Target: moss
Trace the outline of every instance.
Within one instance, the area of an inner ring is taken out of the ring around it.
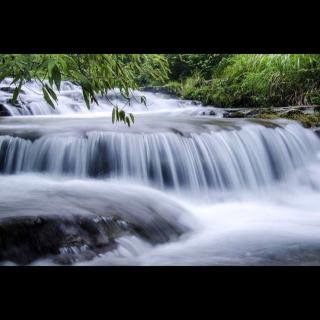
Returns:
[[[255,118],[266,119],[274,119],[279,118],[279,115],[276,113],[263,113],[259,114],[256,114],[258,115],[254,116]]]
[[[310,114],[306,114],[304,113],[300,110],[290,110],[290,111],[284,114],[278,114],[276,111],[270,112],[261,113],[254,116],[254,118],[267,119],[275,119],[280,118],[294,120],[300,122],[303,126],[308,128],[315,127],[320,125],[320,113]]]
[[[300,122],[303,126],[308,128],[315,127],[320,125],[320,115],[318,114],[295,114],[291,115],[286,115],[282,117],[290,119]]]

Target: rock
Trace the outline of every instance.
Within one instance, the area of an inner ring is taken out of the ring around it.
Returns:
[[[252,117],[257,115],[261,113],[261,109],[256,108],[251,110],[250,110],[245,113],[245,116],[248,117]]]
[[[18,216],[0,219],[0,261],[10,261],[22,265],[29,264],[38,259],[50,259],[59,264],[70,264],[75,262],[89,260],[100,254],[116,249],[118,245],[117,239],[126,235],[135,235],[152,244],[164,243],[183,234],[188,228],[171,223],[164,218],[156,216],[144,223],[136,219],[127,219],[118,214],[114,213],[109,215],[60,215]],[[164,225],[166,232],[159,232]]]
[[[320,139],[320,128],[316,128],[314,131],[314,132]]]
[[[134,232],[133,227],[126,222],[114,217],[103,217],[91,215],[85,216],[78,215],[72,216],[53,215],[45,216],[36,217],[32,216],[18,217],[2,219],[0,222],[0,261],[10,261],[23,265],[28,264],[37,259],[44,258],[52,258],[56,263],[68,264],[78,261],[88,260],[94,258],[97,254],[115,249],[117,246],[115,239],[128,233],[129,231]]]
[[[209,115],[214,116],[216,115],[216,111],[215,113],[212,109],[209,113]]]
[[[0,104],[0,116],[9,116],[11,115],[9,111],[7,110],[3,104]]]
[[[6,92],[13,94],[13,93],[15,89],[14,87],[0,87],[0,90]],[[22,88],[20,91],[21,94],[25,94],[25,92]]]
[[[14,103],[12,99],[7,99],[7,101],[6,102],[18,108],[23,108],[22,105],[16,100]]]
[[[223,114],[223,118],[244,118],[246,116],[243,112],[239,111],[227,111]]]
[[[168,89],[170,88],[158,86],[153,86],[155,87],[141,87],[140,90],[143,91],[149,92],[156,93],[171,94],[170,90]]]

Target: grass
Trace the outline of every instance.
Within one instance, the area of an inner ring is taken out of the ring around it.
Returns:
[[[236,54],[222,60],[214,71],[210,80],[205,80],[199,71],[195,72],[189,77],[180,82],[171,82],[166,85],[172,89],[172,92],[186,99],[192,99],[199,100],[205,104],[211,104],[223,107],[274,107],[294,105],[320,104],[320,55],[314,54]]]

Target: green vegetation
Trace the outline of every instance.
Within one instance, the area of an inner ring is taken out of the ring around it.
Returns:
[[[81,87],[86,105],[90,108],[90,103],[98,103],[96,95],[105,95],[111,89],[118,87],[123,97],[127,99],[129,105],[132,94],[132,90],[142,86],[163,86],[170,92],[186,99],[198,100],[206,105],[210,104],[223,107],[252,107],[259,108],[282,107],[292,105],[309,105],[320,104],[320,55],[314,54],[161,54],[0,54],[0,82],[6,77],[12,77],[15,88],[12,99],[14,103],[18,96],[22,86],[25,82],[34,79],[41,85],[44,98],[53,109],[57,100],[56,90],[60,91],[60,84],[62,80],[69,80]],[[319,123],[318,114],[308,115],[301,113],[279,115],[300,121],[307,126],[312,126]],[[115,105],[111,121],[121,121],[129,125],[135,121],[131,113],[127,114]],[[266,118],[279,117],[271,112],[261,112],[259,117]],[[141,97],[141,103],[146,103],[145,98]]]
[[[212,104],[217,106],[230,107],[234,106],[241,107],[262,107],[316,104],[320,103],[320,55],[314,54],[244,54],[224,55],[176,55],[169,59],[171,81],[167,85],[170,90],[184,98],[201,100],[204,104]],[[179,77],[177,72],[183,65],[186,69]]]
[[[139,87],[139,78],[142,77],[154,81],[163,81],[167,78],[168,66],[167,60],[163,55],[151,54],[0,54],[0,82],[7,77],[13,78],[12,85],[15,86],[12,99],[14,103],[18,97],[22,86],[27,81],[34,80],[40,84],[42,88],[43,97],[53,109],[57,100],[56,90],[60,91],[60,85],[62,80],[68,80],[80,86],[82,89],[84,101],[89,109],[91,103],[98,103],[96,96],[107,94],[108,90],[115,88],[119,88],[122,96],[127,99],[129,104],[132,94],[132,90]],[[129,125],[134,119],[132,114],[126,115],[126,113],[115,106],[113,116],[113,121],[122,121]],[[146,101],[141,99],[142,103]]]

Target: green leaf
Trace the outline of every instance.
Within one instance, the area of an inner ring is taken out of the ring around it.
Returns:
[[[83,92],[83,94],[84,100],[88,109],[90,109],[89,93],[88,92],[86,89],[82,88]]]
[[[146,107],[146,97],[145,96],[141,96],[141,103],[143,103]]]
[[[125,121],[128,125],[130,128],[130,120],[128,116],[126,116],[125,119]]]
[[[119,110],[117,106],[116,109],[116,117],[118,122],[120,119],[119,114]]]
[[[15,83],[20,79],[21,75],[20,72],[13,80],[10,84],[10,86]]]
[[[129,113],[129,115],[131,119],[132,123],[134,123],[134,115],[131,113]]]
[[[116,110],[117,109],[113,108],[112,113],[112,123],[114,124],[116,112]]]
[[[52,100],[51,100],[49,95],[45,87],[42,88],[42,89],[45,101],[54,109],[55,109],[55,106]]]
[[[95,93],[91,93],[91,102],[95,102],[98,106],[98,102],[94,94]]]
[[[45,87],[50,96],[56,101],[57,101],[57,97],[54,91],[47,85],[45,85]]]
[[[60,91],[61,78],[61,74],[59,69],[56,64],[52,71],[52,77],[58,90]]]
[[[14,89],[12,100],[14,104],[15,103],[19,93],[20,93],[22,85],[22,80],[20,80],[19,86]]]
[[[53,69],[54,69],[56,65],[56,61],[53,59],[49,59],[48,64],[48,74],[49,78],[52,78],[53,76]]]
[[[119,116],[122,121],[125,121],[125,113],[122,109],[119,113]]]

